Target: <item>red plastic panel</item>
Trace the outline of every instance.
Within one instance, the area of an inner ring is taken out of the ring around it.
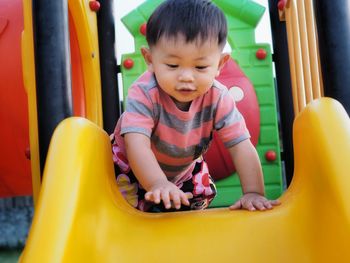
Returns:
[[[30,195],[32,192],[30,172],[30,162],[26,157],[25,153],[29,145],[27,97],[23,84],[21,57],[21,36],[23,29],[23,21],[22,0],[2,0],[0,10],[0,56],[1,60],[0,65],[0,123],[1,127],[0,132],[1,147],[0,170],[0,197],[5,197],[21,195]]]

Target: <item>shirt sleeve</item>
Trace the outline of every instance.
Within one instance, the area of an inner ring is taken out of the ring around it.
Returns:
[[[140,133],[146,135],[147,137],[151,137],[152,131],[155,125],[155,119],[153,107],[154,103],[152,101],[150,97],[147,93],[147,89],[142,88],[142,84],[133,84],[130,88],[128,94],[126,105],[126,111],[121,115],[120,131],[120,135],[123,135],[127,133]]]
[[[242,115],[237,108],[235,102],[233,98],[229,93],[226,88],[222,93],[218,101],[216,113],[214,127],[226,148],[229,148],[233,146],[246,139],[251,138],[248,130],[244,119]]]

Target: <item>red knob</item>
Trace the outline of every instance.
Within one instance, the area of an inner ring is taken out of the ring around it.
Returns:
[[[281,12],[282,11],[285,9],[286,4],[286,0],[280,0],[278,3],[278,8]]]
[[[147,27],[146,23],[144,23],[140,26],[139,30],[142,35],[146,36]]]
[[[134,65],[134,61],[132,59],[128,58],[124,60],[123,64],[126,69],[131,69]]]
[[[272,162],[276,160],[277,156],[275,151],[271,150],[270,150],[266,152],[265,155],[265,159],[270,162]]]
[[[267,54],[266,50],[265,50],[261,48],[259,48],[256,52],[256,57],[260,60],[262,60],[266,58]]]
[[[31,154],[30,149],[28,146],[25,150],[25,155],[28,160],[32,159],[31,158]]]
[[[98,12],[100,8],[100,3],[97,1],[90,1],[89,4],[90,9],[95,12]]]

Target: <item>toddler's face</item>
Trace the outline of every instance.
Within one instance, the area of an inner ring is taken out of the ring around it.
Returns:
[[[196,41],[188,43],[186,43],[184,37],[182,35],[170,39],[162,37],[155,46],[152,46],[150,50],[145,48],[141,50],[150,71],[154,72],[161,89],[171,96],[174,101],[179,108],[185,108],[191,101],[207,92],[212,86],[214,78],[218,75],[220,70],[229,57],[229,54],[222,54],[222,50],[216,42],[208,40],[200,43]]]

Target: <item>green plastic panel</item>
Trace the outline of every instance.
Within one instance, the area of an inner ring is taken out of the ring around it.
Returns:
[[[271,50],[269,44],[255,43],[255,29],[265,11],[265,8],[251,0],[213,0],[214,3],[223,10],[227,19],[229,28],[228,41],[232,49],[231,55],[251,81],[255,89],[257,96],[260,109],[260,134],[258,143],[256,147],[261,161],[265,181],[266,193],[268,198],[276,198],[280,196],[283,190],[282,183],[282,174],[281,163],[276,100],[273,74]],[[122,21],[134,38],[135,44],[135,53],[122,55],[122,62],[126,59],[133,59],[134,65],[131,69],[127,69],[122,64],[123,93],[126,98],[128,87],[146,70],[146,66],[140,53],[140,47],[146,44],[145,36],[140,33],[140,26],[145,23],[152,12],[163,0],[148,0],[121,19]],[[218,194],[210,207],[220,207],[230,205],[242,195],[238,175],[234,174],[216,182]],[[271,150],[275,152],[277,157],[275,161],[270,162],[265,159],[265,153]],[[266,58],[261,60],[256,57],[256,51],[263,48],[267,53]]]

